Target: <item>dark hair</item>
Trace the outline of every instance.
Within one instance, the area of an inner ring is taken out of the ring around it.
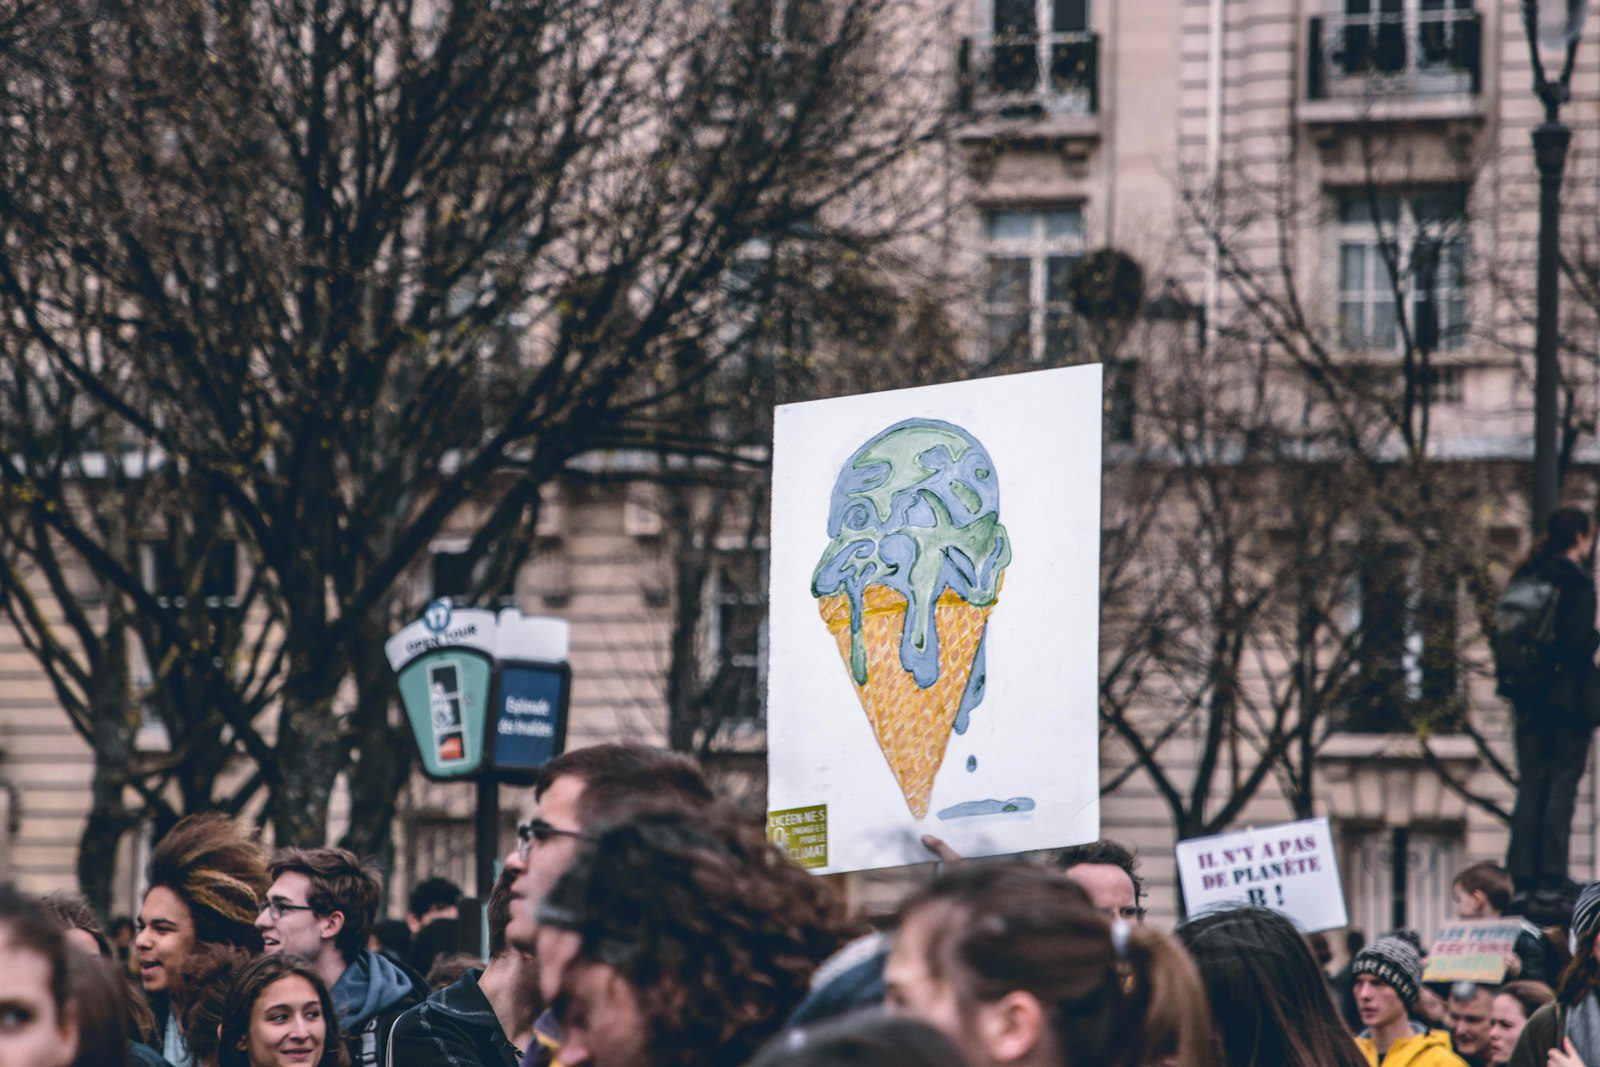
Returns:
[[[962,1054],[949,1038],[930,1026],[909,1018],[862,1015],[820,1026],[813,1029],[791,1030],[775,1039],[751,1062],[750,1067],[955,1067],[964,1063]]]
[[[1143,882],[1136,872],[1138,861],[1136,855],[1124,845],[1108,839],[1101,839],[1090,843],[1068,847],[1060,852],[1057,859],[1057,866],[1064,871],[1076,866],[1088,864],[1116,866],[1127,873],[1133,885],[1136,906],[1143,898]]]
[[[1314,961],[1320,969],[1330,963],[1333,957],[1332,947],[1325,932],[1317,931],[1306,936],[1305,941]]]
[[[1573,507],[1563,507],[1555,510],[1546,520],[1544,533],[1536,539],[1518,569],[1525,568],[1537,562],[1563,554],[1573,547],[1579,536],[1589,534],[1591,527],[1590,517],[1583,510]]]
[[[214,1057],[217,1051],[218,1029],[223,1017],[224,1001],[236,977],[251,960],[251,955],[243,950],[229,946],[200,946],[186,958],[180,968],[170,994],[171,1005],[194,1063],[200,1063]]]
[[[310,983],[320,1000],[325,1026],[323,1052],[315,1067],[348,1067],[348,1058],[328,989],[312,965],[298,956],[281,952],[257,957],[244,966],[231,985],[223,1002],[220,1029],[217,1040],[218,1067],[249,1067],[248,1055],[241,1046],[248,1038],[254,1005],[267,988],[280,979],[296,975]]]
[[[1324,976],[1295,925],[1280,914],[1260,907],[1236,907],[1201,915],[1180,926],[1176,932],[1198,966],[1208,994],[1222,1060],[1229,1067],[1362,1067],[1364,1061],[1334,1008]]]
[[[350,851],[338,848],[284,848],[275,853],[270,868],[271,879],[275,881],[285,873],[296,872],[306,875],[310,882],[306,902],[317,915],[326,916],[338,912],[343,916],[343,926],[335,938],[335,945],[346,962],[353,960],[365,947],[383,897],[381,883],[375,871],[365,865]]]
[[[1546,983],[1530,980],[1519,980],[1508,983],[1493,992],[1497,995],[1507,995],[1513,997],[1520,1005],[1526,1018],[1530,1017],[1541,1007],[1551,1003],[1555,1000],[1555,992]]]
[[[484,962],[466,952],[440,953],[435,957],[425,977],[425,983],[432,992],[454,984],[466,971],[484,967]]]
[[[114,937],[123,932],[133,933],[135,927],[132,919],[126,916],[118,916],[111,919],[107,929],[108,937]]]
[[[107,958],[112,956],[111,945],[93,910],[85,898],[80,894],[65,890],[58,890],[37,897],[38,906],[58,923],[64,931],[76,929],[90,934],[95,941],[101,956]]]
[[[1591,930],[1577,939],[1576,948],[1570,960],[1560,974],[1555,985],[1556,1000],[1565,1006],[1571,1006],[1600,984],[1600,966],[1595,957],[1596,935],[1598,931]]]
[[[1507,871],[1493,862],[1483,861],[1469,866],[1456,875],[1451,885],[1468,894],[1482,892],[1490,906],[1500,913],[1504,913],[1510,905],[1513,889],[1512,881]]]
[[[576,777],[584,782],[578,813],[581,826],[589,829],[614,818],[618,810],[628,805],[669,803],[698,808],[713,803],[716,798],[697,762],[681,754],[636,743],[610,743],[575,749],[556,758],[541,769],[534,788],[536,798],[541,798],[559,778]]]
[[[373,923],[369,937],[376,937],[379,942],[380,950],[391,954],[398,960],[402,960],[409,954],[411,938],[411,933],[406,923],[398,919],[379,919]]]
[[[460,941],[460,924],[458,919],[444,918],[429,923],[418,932],[414,938],[406,962],[418,974],[427,975],[437,958],[454,953],[458,948]]]
[[[722,809],[648,812],[597,833],[539,906],[540,922],[577,931],[582,939],[574,964],[606,963],[634,988],[651,1027],[649,1045],[658,1064],[727,1067],[745,1062],[782,1024],[807,993],[812,972],[839,945],[840,907],[830,887],[792,864],[768,842],[760,829]],[[555,1004],[560,1017],[564,995]]]
[[[118,974],[106,960],[79,952],[69,953],[68,967],[71,998],[76,1008],[79,1031],[79,1046],[72,1067],[117,1067],[128,1063],[128,1042],[135,1037],[131,1023],[131,998],[126,978]]]
[[[36,953],[45,959],[49,968],[49,986],[52,999],[58,1014],[65,1010],[70,994],[68,966],[69,952],[58,924],[39,907],[35,901],[6,884],[0,883],[0,943],[8,942],[15,948]]]
[[[929,914],[928,973],[951,983],[964,1013],[1018,990],[1035,996],[1055,1024],[1057,1038],[1069,1064],[1128,1067],[1170,1060],[1191,1067],[1209,1067],[1214,1061],[1214,1040],[1196,967],[1172,938],[1142,927],[1119,927],[1127,936],[1121,951],[1114,944],[1112,930],[1076,883],[1049,869],[1022,862],[965,865],[953,869],[912,897],[902,909],[902,924]]]
[[[507,947],[506,930],[511,918],[511,886],[515,881],[518,873],[513,867],[503,867],[487,901],[486,918],[488,944],[487,953],[490,958],[501,954]]]
[[[407,908],[408,914],[420,920],[431,910],[436,907],[452,907],[457,905],[463,894],[459,886],[448,879],[441,877],[429,877],[417,883],[409,895]]]
[[[259,914],[259,902],[270,884],[261,850],[244,824],[221,814],[209,813],[185,817],[162,838],[151,857],[148,874],[149,889],[164,887],[176,894],[188,908],[195,927],[197,942],[234,945],[255,953],[262,950],[262,934],[253,924]]]

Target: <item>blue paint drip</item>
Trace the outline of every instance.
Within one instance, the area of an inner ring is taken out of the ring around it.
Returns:
[[[1036,807],[1034,800],[1025,796],[1002,801],[993,799],[965,802],[943,809],[936,814],[940,820],[1006,813],[1017,813],[1031,811]]]
[[[977,765],[977,760],[974,754],[969,756],[966,762],[966,769],[970,772],[976,771]]]
[[[964,735],[970,724],[970,713],[983,701],[986,690],[986,647],[987,631],[983,632],[974,656],[967,686],[963,694],[953,726],[955,733]]]

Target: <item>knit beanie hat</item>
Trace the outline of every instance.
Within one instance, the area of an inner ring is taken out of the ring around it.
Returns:
[[[1581,891],[1574,904],[1570,928],[1574,940],[1580,940],[1587,934],[1593,932],[1600,927],[1600,882],[1595,882],[1588,885]]]
[[[1351,975],[1369,974],[1392,987],[1409,1010],[1418,998],[1422,979],[1423,965],[1417,949],[1406,939],[1393,935],[1386,935],[1376,939],[1357,954],[1351,966]]]

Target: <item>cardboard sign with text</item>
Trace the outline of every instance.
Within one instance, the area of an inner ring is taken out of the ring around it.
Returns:
[[[1179,842],[1176,852],[1180,878],[1188,913],[1192,916],[1226,905],[1255,905],[1283,913],[1307,933],[1344,927],[1348,920],[1331,831],[1326,817]]]
[[[1431,948],[1424,974],[1424,982],[1466,981],[1497,984],[1504,980],[1507,960],[1514,952],[1516,941],[1521,929],[1520,922],[1497,919],[1453,922],[1440,928]]]

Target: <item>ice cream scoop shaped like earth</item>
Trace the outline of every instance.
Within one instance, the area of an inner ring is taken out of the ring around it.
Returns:
[[[936,419],[908,419],[885,429],[856,450],[843,467],[832,493],[828,522],[831,540],[814,573],[811,593],[817,597],[845,594],[851,611],[851,673],[859,685],[867,684],[867,658],[861,635],[864,592],[869,585],[884,585],[906,597],[907,611],[900,649],[901,664],[923,689],[933,685],[941,673],[935,605],[946,589],[979,608],[994,603],[1011,553],[1009,536],[999,520],[999,481],[988,451],[965,429]]]

